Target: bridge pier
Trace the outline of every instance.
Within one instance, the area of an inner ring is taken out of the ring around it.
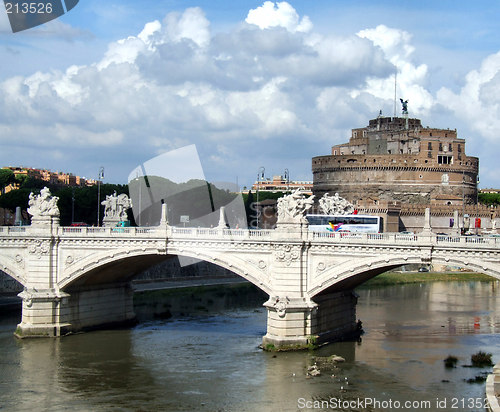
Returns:
[[[19,338],[42,337],[56,337],[79,331],[126,324],[135,323],[135,314],[133,310],[133,292],[129,283],[116,285],[87,287],[82,287],[76,290],[72,290],[68,293],[51,289],[47,290],[26,289],[18,295],[23,299],[22,321],[17,327],[15,334]]]
[[[318,309],[315,318],[315,324],[314,335],[317,337],[316,343],[323,343],[341,340],[353,337],[360,333],[360,328],[356,319],[356,307],[358,296],[351,290],[336,292],[317,296],[313,299],[318,305]]]
[[[270,350],[291,350],[305,348],[309,346],[352,337],[359,333],[359,327],[356,321],[356,313],[357,295],[350,290],[327,294],[316,297],[312,300],[307,298],[290,298],[272,297],[263,305],[268,309],[267,332],[263,339],[263,348]]]

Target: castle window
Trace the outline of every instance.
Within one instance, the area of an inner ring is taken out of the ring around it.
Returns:
[[[453,157],[451,156],[439,155],[438,158],[438,164],[452,164],[453,162]]]
[[[332,154],[337,155],[337,150],[334,150],[334,153]]]
[[[458,153],[461,153],[462,149],[461,151],[461,144],[459,144],[458,143],[457,148]]]
[[[439,151],[443,151],[443,147],[442,143],[439,143]]]
[[[353,150],[352,149],[351,154],[355,154],[355,151]]]
[[[353,133],[353,137],[356,138],[357,138],[357,133],[355,130]]]
[[[452,143],[450,143],[448,147],[448,150],[450,151],[454,150],[452,148]]]
[[[428,150],[432,150],[432,143],[430,142],[428,142]]]
[[[391,154],[391,150],[388,150],[388,154]]]
[[[429,151],[427,156],[428,158],[432,158],[432,152]]]
[[[403,149],[400,149],[400,154],[403,154]]]
[[[430,132],[429,136],[432,137],[432,132]]]
[[[462,160],[462,156],[461,153],[458,153],[458,160]]]

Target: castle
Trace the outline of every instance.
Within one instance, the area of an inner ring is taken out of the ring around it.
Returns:
[[[443,204],[451,205],[476,203],[477,196],[478,158],[465,155],[465,139],[457,138],[456,130],[423,127],[419,119],[403,117],[380,117],[370,120],[367,127],[353,129],[349,143],[333,146],[331,155],[314,157],[311,162],[314,182],[313,191],[319,198],[326,192],[333,193],[337,192],[350,201],[377,200],[399,201],[414,204]]]
[[[423,127],[420,119],[408,118],[407,109],[403,103],[403,117],[385,117],[381,114],[375,119],[370,120],[368,126],[353,129],[348,143],[333,146],[330,155],[313,157],[312,161],[313,183],[313,193],[318,199],[326,193],[338,193],[354,204],[360,212],[383,216],[384,231],[396,232],[403,230],[421,231],[423,226],[425,208],[430,207],[435,229],[441,232],[450,232],[459,212],[458,224],[464,231],[476,228],[487,231],[496,227],[494,222],[499,214],[497,208],[477,205],[479,158],[465,155],[465,139],[457,137],[457,130]]]

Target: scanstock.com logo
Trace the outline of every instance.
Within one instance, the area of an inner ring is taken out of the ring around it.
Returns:
[[[61,16],[72,9],[78,4],[79,0],[54,0],[36,1],[32,2],[20,0],[4,0],[5,5],[11,28],[14,33],[35,27],[48,22]]]

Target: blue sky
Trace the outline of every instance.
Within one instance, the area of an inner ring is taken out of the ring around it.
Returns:
[[[70,172],[93,178],[102,164],[106,169],[106,181],[124,183],[132,169],[157,155],[195,143],[207,178],[250,185],[262,165],[269,177],[288,169],[292,179],[311,180],[311,157],[328,154],[332,145],[347,141],[351,127],[362,127],[381,110],[387,115],[393,115],[393,72],[398,69],[398,96],[409,100],[410,115],[421,118],[424,126],[457,128],[459,136],[467,139],[467,154],[480,157],[481,187],[499,187],[500,168],[496,158],[500,148],[500,35],[497,20],[500,10],[499,2],[418,1],[294,1],[277,3],[258,1],[114,1],[80,0],[78,6],[61,18],[40,27],[11,34],[3,5],[0,9],[0,165],[22,165]]]

